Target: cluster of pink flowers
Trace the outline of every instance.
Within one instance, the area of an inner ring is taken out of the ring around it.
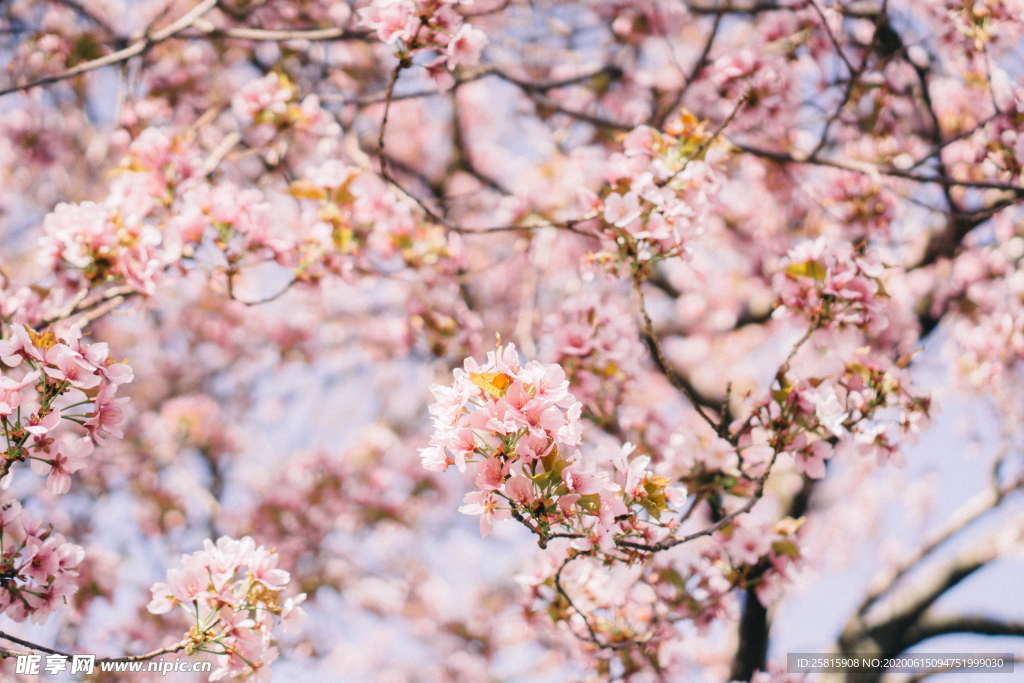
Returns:
[[[730,566],[737,569],[742,577],[737,583],[755,585],[759,599],[765,605],[770,605],[778,599],[785,585],[789,581],[801,557],[797,534],[802,522],[791,518],[784,518],[773,524],[756,521],[747,516],[738,518],[717,533],[718,547]]]
[[[948,33],[956,33],[965,50],[981,52],[990,44],[1000,41],[1011,41],[1019,36],[1019,22],[1024,6],[1019,0],[985,0],[977,2],[965,3],[953,0],[935,3],[934,11],[943,14]]]
[[[834,455],[834,444],[845,440],[863,455],[875,457],[880,463],[890,461],[898,451],[900,435],[917,433],[928,416],[930,408],[929,399],[911,393],[905,373],[900,367],[884,368],[865,354],[846,364],[835,379],[805,378],[774,391],[771,400],[757,410],[755,422],[761,429],[753,429],[744,443],[767,445],[779,452],[792,457],[797,469],[811,478],[825,477],[825,461]]]
[[[586,207],[599,213],[608,235],[616,241],[618,249],[631,259],[643,262],[686,254],[686,242],[701,234],[721,183],[706,157],[714,141],[706,126],[685,113],[678,124],[671,127],[671,133],[662,133],[648,126],[640,126],[628,134],[623,141],[623,151],[610,157],[605,179],[609,190],[600,197],[586,191],[582,199]]]
[[[976,150],[976,163],[986,162],[990,163],[1000,172],[1009,173],[1011,178],[1021,178],[1024,173],[1024,91],[1019,84],[1012,97],[1006,97],[1008,101],[1004,109],[989,125],[988,144]]]
[[[741,97],[745,97],[746,101],[736,123],[740,127],[754,126],[768,118],[778,117],[785,107],[791,94],[789,70],[782,55],[776,50],[749,48],[728,53],[715,60],[708,68],[710,80],[716,86],[719,96],[727,103],[735,102]]]
[[[54,119],[52,114],[34,115],[23,108],[8,113],[0,124],[0,140],[10,147],[10,152],[17,152],[20,159],[42,166],[50,166],[61,161],[68,161],[70,142],[59,129],[59,119]]]
[[[468,357],[461,369],[456,369],[452,386],[435,385],[430,388],[435,400],[430,409],[434,427],[430,445],[420,451],[421,461],[428,470],[443,471],[453,464],[464,473],[468,463],[479,464],[476,479],[479,490],[467,495],[464,512],[481,515],[481,531],[488,534],[493,518],[504,519],[510,517],[508,501],[523,501],[533,497],[532,475],[544,470],[543,458],[565,464],[566,459],[575,459],[581,439],[581,405],[569,391],[569,385],[562,368],[533,361],[522,366],[515,345],[510,344],[489,352],[483,365]]]
[[[315,279],[329,271],[342,272],[347,270],[351,259],[361,262],[372,253],[379,260],[400,259],[404,264],[412,267],[436,264],[438,258],[446,254],[448,245],[442,228],[424,221],[408,202],[403,200],[376,175],[337,160],[330,160],[310,169],[303,178],[291,184],[289,191],[295,198],[318,201],[317,208],[307,205],[303,221],[311,226],[304,238],[298,241],[287,262],[302,278]]]
[[[163,269],[175,256],[163,247],[165,239],[159,226],[144,220],[171,202],[177,192],[185,189],[195,182],[201,162],[194,148],[158,129],[147,129],[132,144],[113,182],[105,202],[61,203],[44,219],[42,249],[44,262],[58,273],[78,272],[89,282],[101,283],[111,279],[122,279],[141,292],[152,293]]]
[[[300,99],[298,89],[285,74],[272,71],[261,78],[247,82],[232,98],[232,109],[239,121],[246,125],[265,126],[270,130],[279,129],[291,129],[302,132],[315,133],[326,133],[333,124],[330,115],[321,108],[320,99],[316,94],[310,94]]]
[[[115,397],[119,386],[134,379],[132,369],[125,363],[112,362],[107,343],[84,343],[77,328],[39,334],[20,324],[15,324],[8,338],[0,339],[0,362],[15,375],[0,374],[0,419],[6,444],[1,476],[9,476],[15,463],[30,460],[33,471],[47,477],[47,488],[54,494],[65,494],[70,488],[70,475],[82,468],[93,449],[93,443],[109,436],[120,437],[124,418],[123,405],[127,399]],[[78,437],[70,433],[56,434],[62,418],[83,426],[88,436]]]
[[[285,567],[301,571],[320,552],[327,537],[341,530],[356,535],[386,520],[401,525],[412,525],[420,512],[438,499],[438,475],[424,470],[414,458],[409,458],[405,443],[392,431],[378,424],[362,433],[354,446],[342,452],[306,451],[278,467],[262,471],[254,480],[265,493],[244,517],[249,528],[259,529],[261,538],[278,548]],[[309,505],[310,500],[318,500],[318,505]]]
[[[673,657],[664,647],[679,638],[691,625],[703,633],[716,623],[737,617],[737,604],[733,597],[737,587],[755,587],[764,605],[773,604],[790,581],[801,558],[797,535],[802,522],[787,517],[773,524],[737,518],[710,537],[699,540],[699,550],[659,553],[643,563],[609,562],[604,557],[576,555],[566,566],[559,551],[546,553],[518,579],[527,589],[527,609],[567,628],[578,639],[608,646],[591,654],[610,664],[620,655],[615,648],[630,644],[658,657],[666,667]],[[617,663],[629,674],[633,661],[627,651]],[[573,600],[570,606],[557,585]]]
[[[37,31],[26,31],[25,39],[12,44],[7,69],[12,73],[18,73],[19,77],[34,78],[58,72],[82,60],[97,56],[102,48],[101,40],[96,34],[84,31],[75,12],[63,8],[46,6],[44,11],[37,13],[42,20]]]
[[[629,535],[652,537],[646,523],[685,498],[682,491],[649,470],[650,458],[645,455],[633,456],[634,446],[625,443],[611,458],[583,457],[580,451],[582,406],[569,391],[569,383],[561,366],[531,361],[522,365],[513,344],[489,352],[484,365],[467,358],[462,369],[455,369],[453,386],[434,385],[431,389],[436,401],[431,407],[434,429],[430,445],[419,452],[425,468],[441,472],[454,464],[461,472],[473,463],[475,490],[467,494],[461,512],[481,516],[481,533],[488,534],[494,521],[515,517],[544,541],[554,533],[570,535],[577,550],[612,550],[617,539]]]
[[[117,275],[141,291],[152,291],[160,264],[154,257],[154,249],[159,242],[159,236],[137,224],[129,226],[123,225],[116,213],[106,206],[92,202],[84,202],[79,204],[60,203],[46,218],[43,227],[49,238],[44,253],[57,271],[64,270],[66,264],[81,271],[87,280],[100,282]]]
[[[230,264],[238,261],[245,253],[266,247],[274,254],[284,253],[292,245],[285,235],[275,235],[272,229],[271,208],[262,191],[254,188],[242,189],[230,182],[213,185],[203,184],[191,189],[185,197],[183,211],[170,220],[170,234],[186,249],[195,247],[207,236],[211,237]]]
[[[119,167],[108,201],[111,207],[122,213],[123,217],[137,220],[143,218],[158,206],[172,200],[176,190],[191,181],[197,181],[202,167],[202,158],[199,151],[187,135],[174,135],[171,130],[157,127],[145,128],[131,143],[127,154]]]
[[[44,220],[43,261],[69,287],[123,283],[148,296],[174,272],[184,273],[197,265],[227,273],[233,286],[235,274],[272,260],[292,271],[293,280],[315,281],[327,274],[349,275],[356,270],[373,270],[383,265],[434,266],[449,253],[445,230],[422,219],[421,213],[378,176],[341,160],[340,127],[314,96],[299,99],[298,90],[285,75],[273,73],[245,85],[233,98],[233,112],[245,128],[240,132],[247,146],[258,150],[268,164],[288,163],[302,173],[286,190],[296,199],[319,199],[319,207],[288,200],[285,214],[270,218],[283,205],[284,193],[242,187],[230,181],[209,180],[200,141],[190,133],[174,136],[159,128],[146,128],[136,137],[116,171],[105,201],[58,205]]]
[[[1024,376],[1024,239],[1015,233],[1019,227],[1012,222],[1002,227],[999,241],[992,246],[963,253],[953,262],[947,284],[948,290],[934,302],[937,309],[949,307],[956,313],[948,319],[948,346],[946,351],[963,386],[984,394],[988,399],[996,402],[1007,416],[1023,416],[1024,411],[1019,400],[1021,381]]]
[[[657,656],[662,645],[680,636],[675,623],[686,620],[699,628],[734,611],[727,597],[733,588],[725,574],[723,565],[699,557],[687,562],[670,562],[658,558],[648,563],[614,563],[609,565],[597,557],[577,557],[560,572],[561,560],[557,553],[547,553],[533,569],[518,578],[527,590],[527,609],[537,615],[538,621],[554,622],[581,642],[599,642],[609,647],[603,650],[585,647],[588,657],[596,660],[591,665],[610,673],[621,673],[625,679],[639,670],[627,645],[632,645],[668,664],[668,656]],[[573,602],[572,606],[557,589],[554,578],[560,571],[559,583]]]
[[[488,39],[484,32],[468,23],[456,8],[461,4],[472,4],[463,0],[374,0],[370,5],[359,10],[359,14],[362,24],[374,31],[381,41],[396,45],[400,57],[407,58],[416,52],[433,51],[440,54],[426,66],[429,74],[444,89],[454,84],[454,79],[444,70],[464,66],[475,66]]]
[[[825,195],[825,200],[831,207],[832,213],[842,224],[850,238],[872,237],[887,236],[890,224],[893,218],[896,204],[895,198],[875,181],[863,174],[851,172],[844,174],[835,182],[830,183]]]
[[[151,589],[152,597],[147,609],[154,614],[164,614],[179,606],[193,623],[185,638],[187,653],[204,652],[220,656],[219,665],[209,679],[216,680],[230,676],[251,677],[255,680],[269,680],[269,664],[279,656],[273,644],[272,632],[276,621],[286,629],[302,617],[303,594],[282,601],[281,592],[290,582],[290,573],[278,568],[277,553],[255,543],[249,536],[238,540],[223,536],[215,543],[206,539],[203,550],[184,556],[179,567],[168,571],[167,581],[154,584]]]
[[[612,419],[615,409],[621,402],[630,379],[639,373],[643,348],[637,337],[637,330],[630,312],[606,297],[593,293],[583,293],[566,301],[557,314],[552,314],[544,323],[546,343],[543,360],[561,365],[569,379],[573,393],[580,399],[586,409],[599,418]]]
[[[63,536],[26,515],[17,501],[0,502],[0,607],[0,612],[19,623],[29,616],[36,622],[42,622],[51,611],[63,606],[78,589],[76,569],[85,556],[81,547],[66,541]]]
[[[146,129],[132,144],[113,181],[109,195],[103,203],[59,204],[44,220],[43,252],[45,264],[68,281],[83,280],[91,286],[113,281],[123,282],[143,293],[151,294],[168,271],[184,259],[193,259],[204,242],[223,253],[222,264],[235,269],[248,253],[265,254],[285,265],[305,264],[311,260],[306,243],[295,231],[272,229],[271,206],[261,189],[242,189],[230,182],[208,183],[199,171],[203,164],[194,144],[183,138],[173,138],[160,129]],[[295,117],[310,125],[304,104],[289,104],[290,127],[301,128]],[[314,255],[321,261],[329,260],[333,247],[329,232],[324,247]],[[316,104],[318,118],[324,114]]]
[[[164,403],[157,418],[149,429],[159,442],[162,438],[173,443],[166,443],[166,450],[171,453],[181,448],[183,445],[201,450],[210,457],[216,457],[235,452],[239,447],[237,434],[230,417],[216,400],[208,395],[200,393],[177,396]]]
[[[873,252],[855,249],[848,244],[831,244],[823,238],[798,244],[787,256],[784,267],[776,276],[773,285],[785,310],[805,317],[818,327],[839,326],[855,326],[873,332],[883,329],[886,325],[882,300],[886,295],[882,280],[884,268]]]

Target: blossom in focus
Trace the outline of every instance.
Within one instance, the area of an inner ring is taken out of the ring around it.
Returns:
[[[304,594],[282,601],[281,592],[291,580],[288,572],[277,568],[278,555],[247,537],[238,540],[223,535],[215,543],[206,539],[203,549],[183,557],[178,567],[169,570],[165,581],[154,584],[151,588],[152,598],[147,609],[154,614],[165,614],[179,605],[194,626],[186,637],[186,652],[192,654],[201,648],[218,656],[218,666],[209,679],[216,680],[231,676],[253,677],[257,680],[269,680],[269,664],[279,656],[273,644],[273,630],[285,620],[293,623],[301,613],[299,605],[306,598]]]

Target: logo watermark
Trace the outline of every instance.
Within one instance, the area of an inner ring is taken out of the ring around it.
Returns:
[[[15,673],[25,675],[48,675],[55,676],[61,674],[92,674],[97,672],[139,673],[155,673],[165,676],[174,673],[210,673],[213,668],[212,662],[183,658],[141,661],[109,660],[99,659],[94,655],[75,654],[70,656],[61,654],[23,654],[16,657]]]

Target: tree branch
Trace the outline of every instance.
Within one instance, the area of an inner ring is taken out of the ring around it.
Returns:
[[[124,48],[98,58],[83,62],[60,73],[38,79],[34,81],[0,90],[1,96],[61,81],[104,67],[116,64],[142,54],[155,45],[174,37],[195,24],[195,22],[217,5],[218,0],[202,0],[197,5],[169,25]]]

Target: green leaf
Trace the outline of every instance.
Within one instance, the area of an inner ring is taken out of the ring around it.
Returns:
[[[800,556],[800,552],[798,547],[795,542],[789,539],[782,539],[772,543],[771,547],[774,554],[788,557],[794,559],[798,559]]]

